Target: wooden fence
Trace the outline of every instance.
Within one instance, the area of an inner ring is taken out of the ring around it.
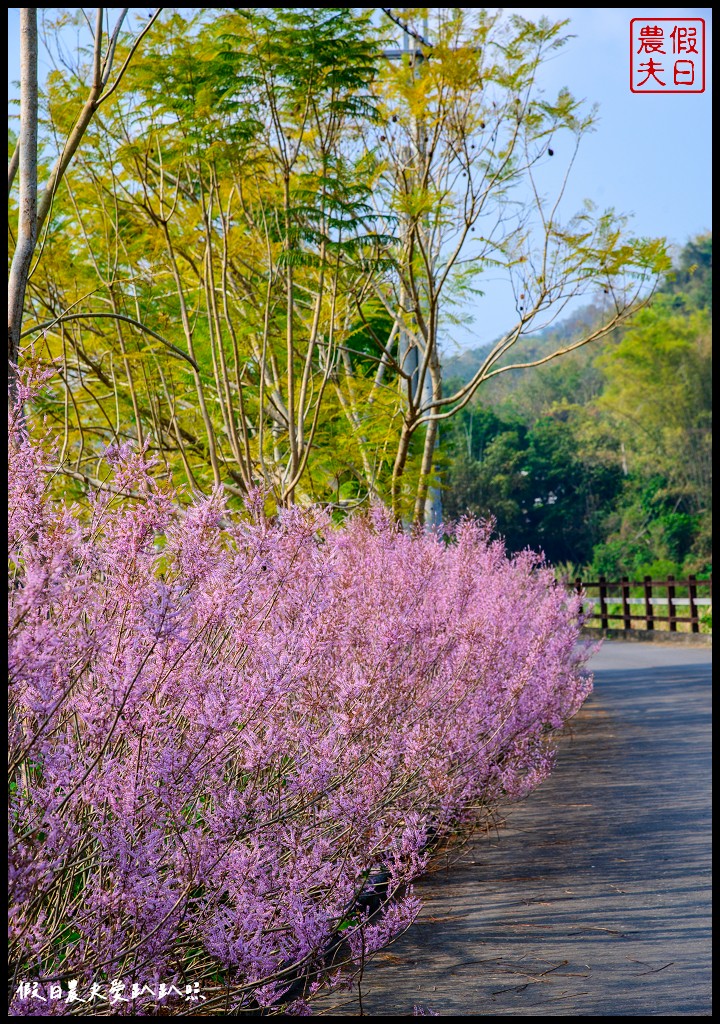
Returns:
[[[691,633],[699,633],[702,616],[712,604],[712,578],[699,580],[693,575],[681,580],[669,575],[665,580],[654,580],[647,576],[641,581],[632,581],[625,577],[618,581],[609,581],[602,575],[595,581],[584,581],[580,578],[574,579],[574,590],[587,595],[588,603],[593,602],[592,610],[587,605],[583,610],[589,624],[597,619],[601,628],[608,629],[611,622],[621,624],[620,628],[653,630],[658,626],[676,632],[679,623],[690,624]],[[687,607],[689,614],[678,614],[678,608],[684,612]],[[659,610],[667,608],[666,614],[661,614]]]

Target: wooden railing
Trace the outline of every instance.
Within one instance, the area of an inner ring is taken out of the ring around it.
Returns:
[[[693,575],[681,580],[669,575],[665,580],[654,580],[647,575],[642,581],[632,581],[625,577],[618,581],[609,581],[602,575],[595,581],[585,581],[577,577],[572,585],[576,591],[587,595],[588,603],[583,609],[588,624],[596,625],[598,619],[601,629],[607,629],[612,623],[621,623],[620,628],[653,630],[658,626],[676,633],[678,624],[689,624],[691,632],[699,634],[702,616],[712,603],[712,578],[699,580]],[[689,614],[678,614],[678,609],[686,609]],[[659,609],[667,608],[666,614],[660,614]]]

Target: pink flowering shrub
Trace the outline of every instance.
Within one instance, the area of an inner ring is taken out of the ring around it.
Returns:
[[[183,509],[153,483],[141,456],[116,452],[115,492],[94,494],[83,511],[47,498],[42,455],[15,427],[10,440],[9,674],[10,678],[10,938],[12,1015],[154,1014],[159,984],[200,993],[204,1003],[176,1003],[179,1014],[309,1013],[308,997],[342,977],[342,963],[371,954],[408,926],[418,909],[410,884],[427,862],[429,842],[473,821],[502,797],[525,795],[547,775],[553,761],[548,736],[578,710],[591,688],[577,651],[578,607],[530,552],[509,558],[483,525],[462,521],[448,537],[404,534],[380,508],[335,528],[322,510],[292,508],[269,522],[251,502],[246,517],[230,514],[218,495]],[[60,986],[64,999],[42,1002],[32,996],[31,983]],[[64,997],[69,990],[99,993],[90,1004]]]

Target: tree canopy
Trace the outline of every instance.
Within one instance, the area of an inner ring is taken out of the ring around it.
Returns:
[[[561,217],[560,201],[576,148],[593,126],[594,114],[563,90],[552,100],[538,88],[538,70],[566,40],[565,23],[458,9],[388,9],[386,18],[371,9],[308,8],[218,9],[157,11],[147,32],[96,29],[93,50],[69,68],[57,63],[40,97],[40,143],[62,157],[48,178],[52,201],[45,222],[35,213],[34,266],[15,267],[28,278],[21,316],[15,308],[11,362],[34,355],[56,372],[42,411],[61,439],[59,471],[84,488],[102,479],[104,447],[129,441],[148,446],[169,478],[199,493],[218,486],[241,499],[259,485],[278,505],[317,500],[341,509],[370,500],[388,501],[398,517],[430,522],[437,516],[439,425],[457,415],[489,380],[518,366],[535,366],[606,336],[646,299],[667,261],[662,240],[631,238],[624,217],[588,204],[573,216]],[[439,342],[453,328],[459,303],[481,302],[484,277],[499,272],[512,282],[515,297],[506,332],[470,379],[453,391],[444,380]],[[602,297],[599,319],[583,334],[537,357],[517,347],[582,295]],[[16,192],[10,191],[11,248],[20,241]],[[60,141],[74,139],[71,155]]]

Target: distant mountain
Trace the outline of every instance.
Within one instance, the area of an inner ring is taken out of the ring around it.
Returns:
[[[443,372],[443,377],[447,380],[451,378],[461,380],[464,384],[472,378],[487,356],[496,342],[493,342],[480,347],[466,350],[442,360]]]
[[[659,289],[661,293],[681,296],[682,304],[692,308],[711,310],[712,280],[712,234],[705,233],[691,240],[682,250],[674,266]],[[537,333],[521,339],[498,365],[520,361],[519,356],[525,359],[538,358],[563,345],[570,343],[596,326],[602,314],[602,306],[595,302],[582,307],[573,314]],[[472,378],[499,339],[492,343],[443,358],[443,375],[445,380],[465,383]],[[519,371],[498,378],[492,389],[507,393],[515,388],[527,371]]]
[[[596,325],[602,313],[601,305],[591,303],[560,321],[535,334],[520,339],[507,355],[499,362],[498,366],[506,365],[514,362],[540,358],[554,350],[579,339],[582,334],[587,333]],[[451,379],[465,383],[471,379],[480,367],[499,339],[492,343],[459,353],[443,360],[443,377],[447,382]],[[509,375],[505,378],[520,377],[521,373]]]

